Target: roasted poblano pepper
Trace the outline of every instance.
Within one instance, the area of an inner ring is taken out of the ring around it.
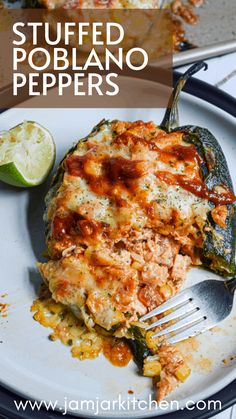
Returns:
[[[184,126],[179,126],[178,105],[179,95],[187,80],[198,71],[203,68],[207,69],[207,65],[202,62],[194,65],[184,74],[180,78],[175,87],[163,120],[160,127],[168,132],[180,131],[184,133],[184,140],[188,143],[194,144],[202,160],[201,170],[205,185],[210,190],[217,186],[224,186],[233,193],[233,187],[231,178],[225,157],[219,143],[211,132],[205,128],[190,125]],[[204,234],[205,234],[202,255],[202,261],[204,266],[225,276],[230,276],[236,273],[235,258],[236,216],[235,204],[227,204],[228,214],[225,229],[216,224],[209,214]],[[153,354],[148,347],[145,337],[137,327],[132,327],[131,332],[132,338],[129,343],[134,356],[134,359],[140,370],[142,370],[144,359]],[[212,202],[212,208],[214,208],[214,203]]]
[[[163,120],[160,127],[169,132],[179,131],[184,132],[184,141],[195,145],[203,161],[201,169],[204,182],[208,190],[211,191],[217,186],[223,186],[233,194],[233,187],[231,178],[225,157],[219,143],[211,132],[205,128],[190,125],[184,126],[179,126],[178,108],[178,104],[180,93],[186,82],[190,77],[203,68],[207,70],[207,65],[203,62],[199,62],[194,65],[181,76],[173,91],[170,101]],[[202,254],[201,258],[204,266],[225,276],[231,276],[236,273],[235,259],[236,216],[235,205],[231,203],[227,205],[228,211],[228,215],[226,221],[226,226],[222,227],[215,223],[210,214],[209,214],[206,226],[204,232],[205,235]],[[213,209],[215,203],[211,202]]]
[[[146,357],[153,355],[152,351],[149,348],[146,341],[145,337],[145,333],[142,333],[139,327],[135,326],[131,326],[129,330],[130,336],[131,337],[127,340],[133,354],[134,360],[138,367],[140,371],[142,371],[143,365],[143,363]]]

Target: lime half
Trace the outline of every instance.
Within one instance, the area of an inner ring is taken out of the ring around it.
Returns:
[[[0,133],[0,180],[11,185],[22,187],[31,187],[41,184],[46,178],[53,166],[55,159],[55,145],[52,137],[48,130],[36,122],[30,121],[26,121],[9,130]]]

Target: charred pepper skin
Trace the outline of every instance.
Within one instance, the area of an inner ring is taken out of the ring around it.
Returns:
[[[202,261],[205,266],[224,276],[232,276],[236,274],[235,257],[236,235],[236,209],[234,204],[227,205],[228,211],[228,215],[226,219],[226,227],[224,228],[215,223],[210,214],[209,214],[206,227],[204,232],[205,236],[203,247]],[[229,191],[234,192],[232,181],[224,154],[217,140],[209,130],[195,126],[185,126],[178,129],[189,133],[184,136],[184,141],[194,144],[203,160],[202,171],[202,175],[206,185],[210,191],[217,186],[224,185]]]
[[[147,344],[145,337],[137,326],[131,326],[129,329],[129,333],[131,337],[127,340],[128,343],[133,355],[133,358],[140,372],[141,374],[143,370],[144,359],[153,355],[152,351],[150,350]]]
[[[184,126],[179,126],[178,104],[181,91],[188,79],[201,69],[207,70],[207,64],[203,62],[198,62],[192,66],[181,76],[174,89],[162,122],[160,127],[169,133],[179,131],[184,132],[184,141],[195,145],[202,160],[201,169],[203,178],[208,189],[211,190],[217,186],[225,186],[230,192],[234,193],[232,181],[224,154],[217,140],[211,132],[205,128],[190,125]],[[203,265],[207,268],[224,276],[233,276],[236,272],[235,258],[236,232],[236,211],[234,203],[227,205],[228,211],[228,215],[226,221],[226,225],[224,228],[215,223],[210,213],[204,230],[205,236],[201,258]],[[211,207],[214,208],[213,202]]]

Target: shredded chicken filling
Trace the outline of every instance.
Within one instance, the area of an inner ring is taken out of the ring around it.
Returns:
[[[85,141],[81,141],[73,151],[63,161],[60,169],[63,175],[57,189],[48,193],[46,220],[48,227],[47,245],[50,259],[47,263],[39,264],[39,269],[54,301],[70,309],[77,319],[82,320],[91,334],[97,327],[118,338],[127,337],[131,325],[137,323],[142,315],[170,298],[180,290],[190,266],[201,264],[200,256],[204,238],[204,227],[210,210],[216,222],[223,225],[225,221],[227,206],[223,205],[217,192],[204,189],[200,166],[201,160],[194,146],[185,142],[183,132],[167,133],[160,129],[153,122],[146,123],[139,121],[132,123],[118,121],[108,122],[104,121]],[[152,363],[143,366],[148,376],[161,367],[160,380],[157,385],[160,399],[164,397],[181,381],[181,377],[189,373],[181,355],[176,349],[166,345],[157,351],[160,361],[147,360]],[[209,202],[209,196],[214,197],[215,203]],[[106,352],[107,358],[111,348],[107,345]],[[178,180],[180,176],[185,181],[180,184]],[[228,199],[227,190],[223,198]],[[168,173],[168,177],[159,174]]]

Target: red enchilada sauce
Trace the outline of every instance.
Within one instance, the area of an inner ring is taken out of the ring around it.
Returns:
[[[194,162],[199,166],[201,162],[201,158],[198,153],[196,147],[192,144],[186,146],[179,144],[170,145],[163,148],[160,148],[155,141],[156,139],[158,142],[158,136],[152,140],[148,140],[144,138],[135,135],[128,132],[125,132],[115,138],[114,143],[126,145],[130,144],[134,145],[140,143],[145,146],[151,151],[156,151],[159,155],[159,159],[163,161],[168,161],[172,158],[181,161],[190,161]],[[179,132],[179,134],[184,134],[184,132]],[[160,136],[163,137],[163,132]]]
[[[178,174],[173,174],[169,172],[161,171],[157,171],[156,175],[160,180],[170,185],[177,185],[197,196],[201,198],[206,199],[212,202],[217,206],[222,205],[232,204],[236,199],[235,195],[230,191],[223,193],[219,194],[213,191],[208,189],[203,181],[196,179],[187,180],[185,176]]]
[[[123,367],[127,365],[130,361],[132,357],[132,354],[127,344],[123,340],[119,339],[107,339],[104,341],[103,348],[103,353],[106,358],[114,365],[119,367]]]
[[[168,162],[171,158],[173,158],[179,161],[184,161],[193,162],[199,167],[202,161],[199,155],[195,146],[193,145],[186,146],[178,144],[170,146],[168,146],[162,149],[158,148],[159,156],[159,160]]]
[[[110,182],[114,183],[119,180],[134,179],[143,175],[143,171],[140,166],[143,161],[133,160],[129,160],[122,157],[112,157],[110,158],[106,157],[101,160],[102,166],[105,172],[103,176],[99,176],[104,182],[107,178]],[[88,173],[85,166],[88,160],[93,160],[92,154],[88,153],[83,156],[70,155],[66,160],[66,167],[70,175],[75,176],[80,176],[88,180],[96,179],[97,177]],[[90,185],[92,188],[93,190],[93,185]]]
[[[66,235],[75,236],[79,234],[86,237],[94,237],[98,232],[102,231],[104,226],[102,222],[97,221],[93,220],[87,220],[75,212],[71,212],[63,216],[55,215],[53,222],[53,226],[52,233],[55,238],[60,239]]]
[[[132,193],[132,186],[134,181],[145,174],[145,162],[138,160],[129,160],[122,157],[103,158],[98,161],[93,159],[93,154],[88,153],[83,156],[76,156],[72,155],[67,158],[65,162],[66,168],[69,174],[73,176],[79,176],[84,179],[86,179],[89,184],[90,189],[96,194],[102,196],[107,196],[111,198],[116,202],[117,206],[125,206],[127,205],[125,200],[121,198],[119,193],[117,193],[117,188],[124,189],[130,193]],[[97,176],[90,173],[88,169],[88,161],[92,166],[93,162],[102,166],[102,175]]]
[[[124,190],[131,195],[135,187],[135,180],[143,176],[148,169],[145,162],[141,160],[132,160],[121,157],[102,157],[98,158],[89,150],[85,155],[81,156],[75,155],[69,155],[66,159],[64,163],[65,170],[72,176],[79,176],[87,181],[91,190],[98,195],[103,196],[107,196],[113,199],[119,207],[123,207],[127,206],[126,200],[122,198],[120,192]],[[212,202],[217,206],[222,205],[232,204],[236,198],[232,192],[228,190],[222,193],[218,193],[208,189],[201,177],[198,170],[202,162],[202,160],[193,144],[189,145],[174,144],[161,148],[155,143],[155,138],[152,142],[129,133],[127,135],[121,134],[114,140],[118,143],[130,142],[134,144],[140,141],[151,150],[158,152],[158,159],[167,164],[174,164],[177,162],[191,163],[191,166],[195,171],[194,175],[190,180],[187,176],[166,171],[158,171],[155,173],[157,178],[169,185],[177,185],[184,189],[201,198],[206,199]],[[93,220],[86,220],[77,213],[73,212],[62,216],[55,215],[53,222],[53,236],[59,239],[66,235],[76,235],[81,234],[87,237],[93,237],[104,229],[105,226],[101,223]],[[146,210],[150,212],[152,205],[140,202],[140,205],[146,205]],[[90,170],[96,166],[99,168],[97,173]]]
[[[137,160],[130,160],[120,157],[104,158],[101,162],[104,172],[102,176],[97,177],[88,174],[84,167],[87,160],[92,157],[88,152],[85,156],[79,156],[71,155],[66,160],[66,167],[69,174],[73,176],[80,176],[88,181],[92,191],[100,195],[105,195],[113,197],[113,192],[114,184],[123,183],[123,187],[128,186],[129,180],[134,180],[144,175],[145,171],[144,162]],[[232,204],[236,198],[230,190],[220,194],[208,189],[204,182],[200,178],[188,180],[184,175],[175,174],[165,171],[159,171],[155,174],[159,179],[170,185],[177,185],[201,198],[209,200],[216,205]],[[155,146],[159,154],[159,160],[166,162],[173,158],[179,161],[187,161],[195,162],[199,168],[201,159],[194,145],[187,146],[179,145],[173,145],[161,149]],[[154,145],[149,144],[154,149]]]

